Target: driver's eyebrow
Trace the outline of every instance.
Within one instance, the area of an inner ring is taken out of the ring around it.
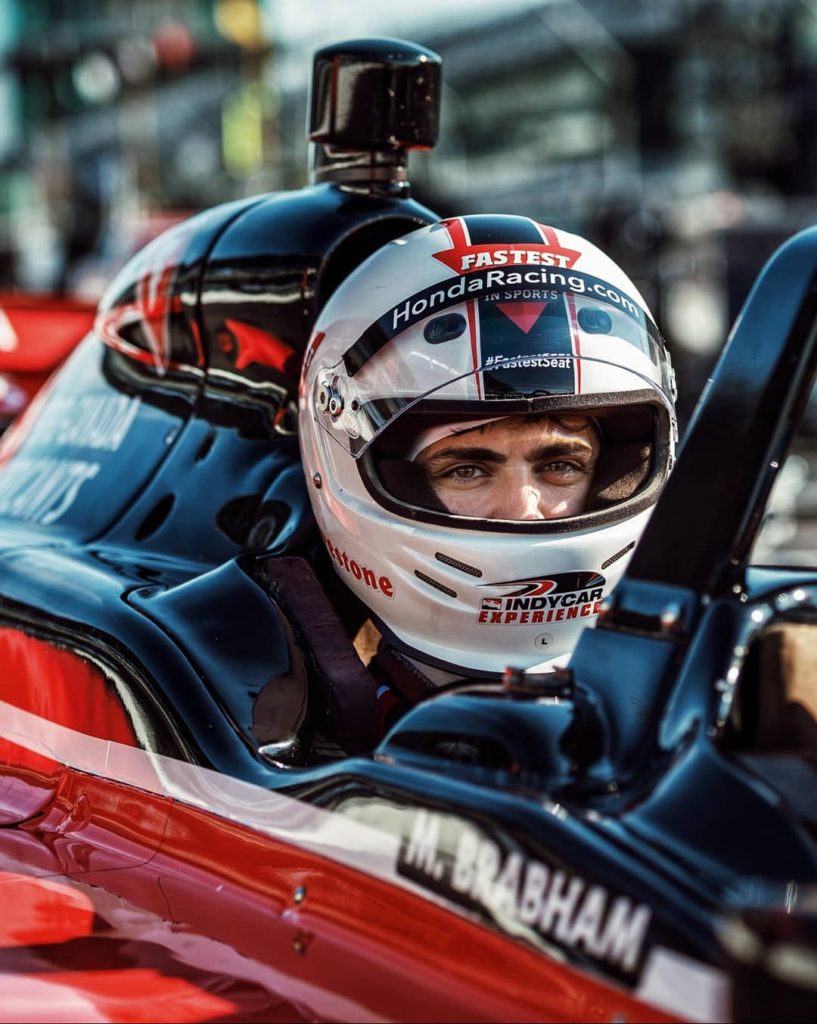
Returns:
[[[593,447],[588,441],[577,439],[572,441],[549,444],[540,446],[525,453],[524,460],[531,463],[574,455],[593,455]]]
[[[467,460],[501,463],[507,462],[507,457],[493,449],[473,446],[455,446],[445,448],[426,459],[421,460],[425,465],[453,458]]]
[[[425,459],[417,460],[427,466],[452,459],[489,462],[500,464],[508,461],[507,456],[491,448],[473,446],[451,445]],[[593,449],[589,442],[581,439],[571,441],[540,445],[524,454],[524,460],[530,463],[573,455],[592,455]]]

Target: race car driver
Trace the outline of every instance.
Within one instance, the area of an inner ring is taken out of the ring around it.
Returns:
[[[299,423],[301,450],[315,517],[336,574],[365,607],[381,638],[372,667],[382,684],[409,702],[454,679],[499,677],[507,666],[540,671],[563,663],[621,575],[671,466],[677,434],[670,358],[645,302],[622,270],[590,241],[523,217],[475,215],[442,221],[387,244],[352,273],[330,299],[317,322],[302,371]]]

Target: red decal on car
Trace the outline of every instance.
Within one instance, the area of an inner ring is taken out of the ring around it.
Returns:
[[[287,364],[296,354],[294,349],[275,335],[248,323],[232,319],[228,319],[224,322],[235,338],[238,348],[235,363],[236,369],[243,369],[252,364],[259,364],[272,367],[284,373]]]

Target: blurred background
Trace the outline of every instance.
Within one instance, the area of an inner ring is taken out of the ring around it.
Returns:
[[[487,211],[522,213],[585,235],[607,250],[637,282],[669,342],[679,377],[681,420],[687,419],[759,268],[782,240],[817,221],[817,0],[415,0],[400,6],[372,0],[0,0],[0,289],[94,303],[120,265],[156,233],[198,209],[237,197],[306,184],[307,150],[304,131],[312,51],[327,42],[367,35],[400,35],[440,52],[445,82],[440,145],[430,154],[412,154],[410,174],[416,197],[442,215]],[[815,559],[817,513],[817,399],[806,418],[805,435],[778,491],[770,544],[798,560]]]

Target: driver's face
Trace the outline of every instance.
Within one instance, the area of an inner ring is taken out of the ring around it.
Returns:
[[[554,519],[578,514],[584,511],[601,445],[597,431],[586,416],[560,415],[559,420],[549,416],[507,418],[435,441],[417,455],[415,462],[424,467],[436,496],[451,513],[487,519],[522,520]]]

